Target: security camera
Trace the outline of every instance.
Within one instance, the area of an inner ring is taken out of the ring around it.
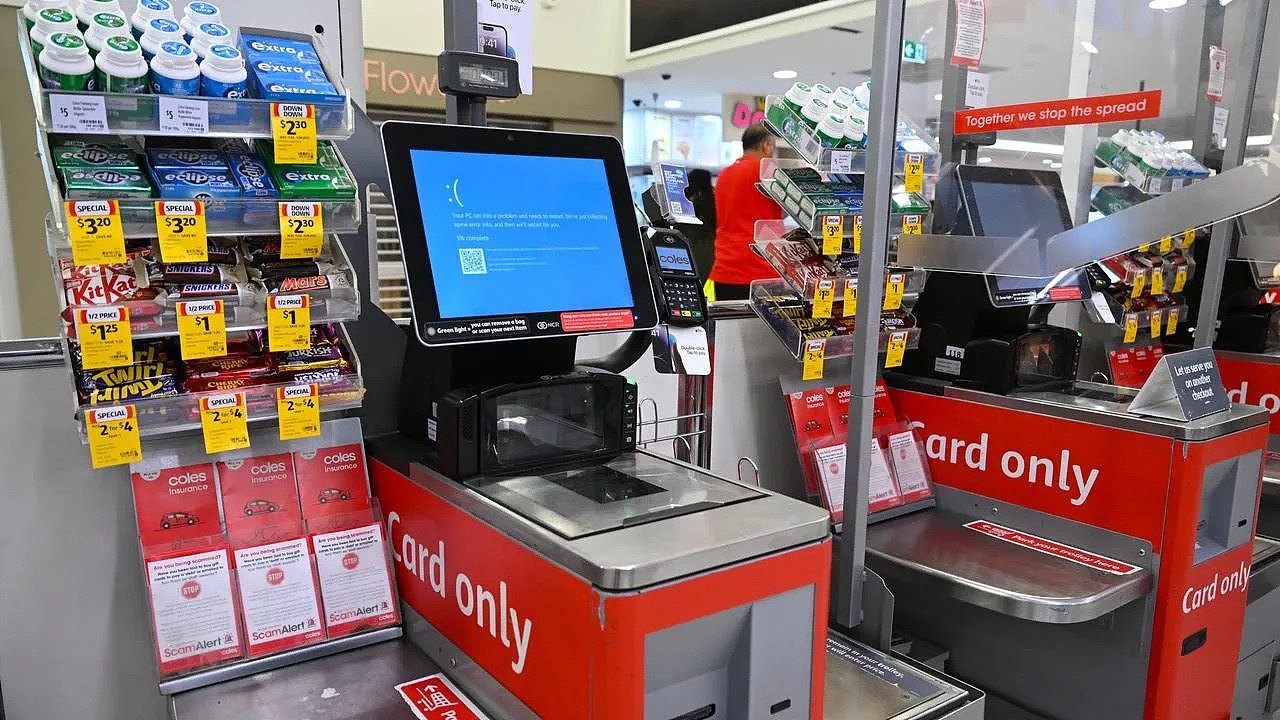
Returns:
[[[665,81],[669,81],[672,77],[673,76],[669,73],[662,73],[661,78]]]
[[[643,101],[640,99],[634,99],[631,101],[634,107],[638,108],[642,106]]]

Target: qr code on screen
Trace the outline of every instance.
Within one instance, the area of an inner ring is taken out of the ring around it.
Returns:
[[[479,248],[460,248],[458,251],[462,274],[467,275],[480,275],[487,274],[487,266],[483,249]]]

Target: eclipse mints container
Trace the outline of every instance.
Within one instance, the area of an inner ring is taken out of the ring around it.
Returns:
[[[183,41],[183,34],[180,25],[174,20],[164,17],[159,17],[150,20],[145,31],[140,39],[140,43],[144,58],[150,62],[159,51],[160,46],[166,42],[173,41]]]
[[[212,97],[240,98],[248,96],[248,75],[243,58],[239,50],[229,45],[219,44],[210,47],[200,66],[203,77],[201,94]]]
[[[131,29],[124,16],[108,12],[102,12],[94,15],[88,28],[84,33],[84,38],[90,50],[91,55],[96,55],[101,52],[108,38],[115,36],[131,36]]]
[[[84,41],[78,33],[63,32],[52,35],[38,57],[38,73],[43,87],[49,89],[72,90],[98,90],[94,62]]]
[[[96,60],[99,85],[103,91],[115,93],[142,94],[149,92],[149,72],[148,63],[143,59],[139,44],[132,37],[121,35],[108,37]]]
[[[161,18],[176,21],[171,3],[166,0],[139,0],[134,13],[131,17],[132,34],[140,41],[142,36],[151,20]]]
[[[157,94],[178,95],[199,95],[201,88],[201,74],[194,51],[185,43],[178,41],[169,41],[161,44],[157,53],[151,61],[152,90]]]
[[[127,16],[117,0],[80,0],[72,5],[82,33],[91,26],[93,16],[99,13],[106,12],[113,13],[122,17]]]
[[[57,8],[71,11],[70,0],[26,0],[22,7],[26,32],[30,32],[34,26],[39,13],[42,10],[50,8]]]
[[[49,37],[60,32],[79,33],[75,17],[69,10],[62,8],[45,8],[39,12],[29,33],[34,53],[38,56],[47,42]]]

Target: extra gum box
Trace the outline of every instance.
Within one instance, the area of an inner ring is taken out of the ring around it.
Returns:
[[[318,165],[308,166],[279,165],[273,168],[273,178],[282,197],[291,198],[344,199],[355,197],[355,186],[344,169],[322,167]]]
[[[320,67],[321,62],[312,44],[306,40],[242,33],[240,37],[245,57],[253,61],[264,58],[283,59],[301,65]]]
[[[240,198],[242,194],[240,187],[229,170],[183,169],[153,169],[153,177],[160,192],[160,196],[167,199],[223,199]]]

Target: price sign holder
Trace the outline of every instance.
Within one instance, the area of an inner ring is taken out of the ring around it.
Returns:
[[[211,300],[178,302],[176,308],[182,360],[221,357],[227,354],[227,338],[223,300]]]
[[[1174,293],[1182,293],[1188,278],[1188,267],[1183,265],[1176,268],[1172,291]]]
[[[1180,315],[1179,308],[1175,307],[1169,309],[1166,323],[1165,336],[1172,336],[1177,332]]]
[[[1146,285],[1146,272],[1141,272],[1133,280],[1133,284],[1130,297],[1133,298],[1137,298],[1142,295]]]
[[[863,215],[854,215],[853,238],[853,251],[856,255],[861,253],[861,248],[863,232]]]
[[[278,388],[276,395],[280,439],[285,441],[320,436],[320,404],[318,386],[313,383],[304,385],[294,385]]]
[[[250,447],[247,425],[247,411],[244,393],[237,393],[204,396],[199,399],[200,417],[206,453],[213,454]]]
[[[889,336],[887,344],[886,355],[885,368],[888,369],[900,367],[903,363],[908,339],[908,331],[893,331]]]
[[[318,160],[318,142],[314,106],[303,104],[271,103],[271,121],[274,150],[274,159],[276,164],[315,164]]]
[[[86,428],[92,466],[96,469],[132,463],[142,460],[140,436],[135,407],[130,405],[86,410]]]
[[[922,193],[924,188],[924,163],[922,154],[907,154],[905,160],[905,188],[908,193]]]
[[[846,279],[843,294],[843,304],[842,313],[843,317],[852,317],[856,314],[857,304],[857,288],[855,279]]]
[[[823,239],[822,252],[824,256],[837,256],[843,251],[844,220],[844,215],[835,215],[823,217]]]
[[[1172,235],[1165,235],[1160,239],[1158,249],[1161,254],[1166,254],[1172,251],[1174,242]]]
[[[68,233],[72,252],[73,262],[76,266],[118,264],[127,262],[124,233],[117,200],[93,200],[89,201],[68,201],[64,205]]]
[[[918,235],[922,234],[922,215],[903,215],[903,226],[902,231],[904,235]]]
[[[1161,337],[1163,328],[1163,314],[1157,310],[1152,310],[1149,316],[1149,323],[1150,335],[1154,339]]]
[[[1157,295],[1163,293],[1164,289],[1164,276],[1163,271],[1159,268],[1153,268],[1151,275],[1150,291],[1152,295]]]
[[[318,257],[323,252],[324,232],[322,209],[320,203],[306,203],[280,202],[279,207],[279,220],[281,240],[281,259],[308,259]]]
[[[1153,243],[1148,242],[1141,244],[1137,247],[1138,252],[1145,253],[1150,252],[1152,247]]]
[[[77,310],[75,315],[76,327],[76,338],[81,348],[81,363],[84,370],[92,370],[133,365],[134,360],[129,309],[122,306],[104,306]]]
[[[805,340],[803,351],[802,381],[818,380],[823,378],[826,339]]]
[[[200,201],[162,201],[155,202],[155,213],[161,258],[167,263],[203,263],[208,261],[208,243],[206,217],[204,203]]]
[[[895,311],[901,309],[905,291],[906,282],[904,273],[892,273],[887,276],[885,296],[882,308],[885,311]]]
[[[1123,342],[1129,344],[1136,341],[1138,329],[1138,317],[1136,313],[1126,313],[1124,316],[1124,329]]]
[[[818,281],[814,297],[812,317],[816,319],[823,319],[832,317],[835,292],[834,287],[834,279],[823,279]]]
[[[310,304],[308,295],[269,295],[267,304],[268,346],[272,352],[281,352],[297,350],[305,350],[310,348]]]
[[[1196,229],[1186,229],[1183,234],[1183,251],[1188,250],[1194,242],[1196,238]]]

